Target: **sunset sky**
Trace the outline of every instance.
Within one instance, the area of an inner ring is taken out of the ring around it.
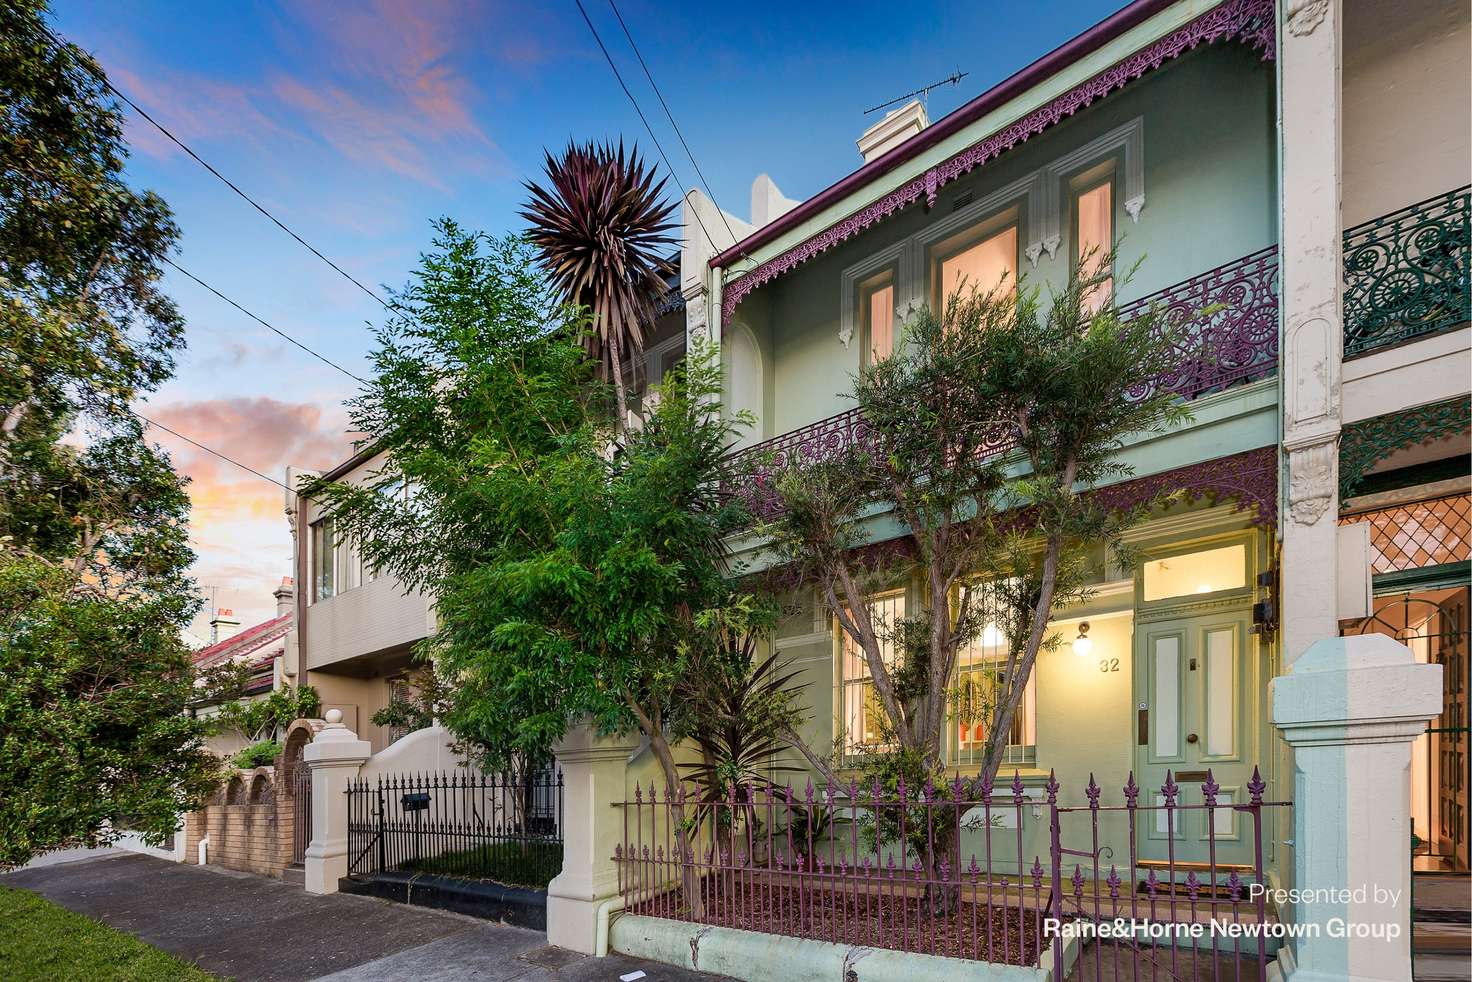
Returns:
[[[543,147],[560,148],[569,139],[624,138],[654,157],[653,147],[571,0],[521,4],[432,0],[292,0],[280,3],[117,0],[54,0],[54,27],[95,55],[119,88],[220,170],[355,277],[371,285],[402,286],[439,215],[497,234],[517,229],[522,179],[539,174]],[[747,2],[731,7],[622,0],[621,11],[722,207],[746,217],[751,179],[767,171],[790,198],[808,198],[860,163],[853,141],[876,118],[862,110],[960,70],[970,76],[930,95],[930,115],[937,118],[1116,9],[1124,0],[926,4]],[[319,469],[343,459],[350,447],[343,404],[356,383],[282,341],[176,273],[168,282],[188,321],[189,346],[176,376],[140,408],[158,421],[279,480],[288,464]],[[372,325],[383,309],[276,228],[141,119],[129,117],[130,179],[167,199],[182,230],[178,263],[265,319],[358,375],[367,373]],[[249,625],[273,616],[272,588],[289,570],[291,546],[282,489],[158,433],[191,483],[197,583]],[[696,179],[605,0],[583,1],[687,188]],[[203,614],[191,633],[207,636]]]

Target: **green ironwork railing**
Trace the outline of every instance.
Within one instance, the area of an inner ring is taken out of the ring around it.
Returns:
[[[1343,250],[1345,274],[1343,301],[1346,357],[1435,333],[1472,319],[1472,288],[1469,284],[1469,258],[1472,248],[1469,238],[1469,186],[1462,186],[1362,224],[1345,232]]]

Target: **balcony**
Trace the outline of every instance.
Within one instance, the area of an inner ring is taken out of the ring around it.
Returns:
[[[1345,274],[1343,305],[1346,358],[1410,341],[1466,323],[1472,310],[1472,292],[1469,288],[1469,187],[1463,186],[1359,225],[1345,232],[1343,251]]]
[[[1159,310],[1166,324],[1192,323],[1192,329],[1181,346],[1175,368],[1132,395],[1142,399],[1159,392],[1173,392],[1189,400],[1274,375],[1278,362],[1279,330],[1278,247],[1271,246],[1125,305],[1119,312],[1126,320],[1153,308]],[[779,508],[773,481],[787,466],[825,461],[867,444],[871,430],[857,407],[737,452],[736,461],[746,483],[741,493],[756,516],[771,517]],[[988,453],[1003,454],[1014,445],[1009,435],[1000,433]]]

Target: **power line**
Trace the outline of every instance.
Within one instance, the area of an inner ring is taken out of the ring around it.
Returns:
[[[395,308],[308,242],[210,164],[113,84],[101,71],[92,72],[106,88],[188,155],[274,224],[338,273],[389,311],[394,312]],[[58,45],[64,49],[67,44],[44,23],[40,27]]]
[[[345,375],[364,385],[368,384],[364,379],[344,368],[308,346],[270,324],[166,256],[162,260],[188,278],[218,298],[247,316],[262,326],[308,354]]]
[[[289,492],[295,491],[285,484],[270,477],[255,469],[153,420],[130,408],[124,407],[126,411],[144,423],[170,434],[213,456],[264,480],[276,485]]]
[[[620,86],[631,103],[670,173],[683,189],[684,184],[680,179],[637,101],[621,75],[583,5],[582,0],[574,0],[583,18]],[[705,227],[698,210],[690,209],[708,240],[714,245],[714,238]]]
[[[618,22],[671,125],[695,170],[699,179],[717,210],[734,244],[739,243],[740,239],[731,227],[724,210],[720,208],[716,197],[683,135],[626,24],[614,0],[607,0]]]

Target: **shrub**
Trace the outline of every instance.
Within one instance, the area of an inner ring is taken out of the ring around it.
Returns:
[[[282,752],[282,745],[274,740],[265,740],[253,744],[239,751],[232,760],[236,766],[244,769],[271,765]]]

